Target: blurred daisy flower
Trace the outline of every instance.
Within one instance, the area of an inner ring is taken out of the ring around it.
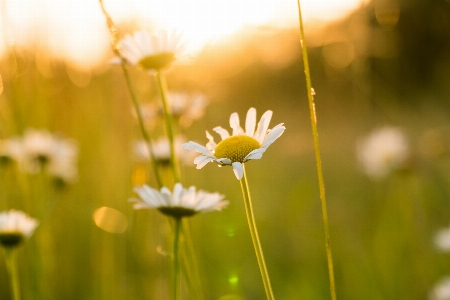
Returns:
[[[442,251],[446,252],[450,251],[450,228],[445,228],[440,230],[435,234],[434,238],[434,242],[437,248]]]
[[[185,49],[186,47],[185,43],[183,43],[181,33],[174,31],[169,32],[164,30],[157,31],[155,34],[151,35],[145,30],[141,30],[134,33],[133,35],[127,34],[119,43],[121,47],[121,54],[128,64],[142,68],[151,73],[157,72],[170,66]],[[111,63],[120,63],[120,58],[115,58]]]
[[[0,212],[0,244],[6,247],[13,247],[19,245],[25,238],[29,238],[34,232],[34,231],[38,225],[38,221],[30,217],[21,211],[19,211],[12,209],[12,210]]]
[[[357,145],[357,152],[358,158],[362,165],[365,172],[368,176],[376,179],[384,177],[394,170],[402,169],[406,164],[410,155],[408,143],[406,137],[400,129],[391,127],[384,127],[373,132],[364,140]]]
[[[152,142],[152,148],[156,161],[156,163],[162,166],[170,167],[170,143],[167,137],[161,137]],[[181,147],[185,140],[185,138],[181,136],[177,136],[175,139],[175,147],[176,155],[179,161],[185,164],[190,163],[192,156],[189,152],[183,151]],[[145,141],[141,140],[134,143],[134,152],[136,159],[140,162],[146,162],[150,160],[149,152]]]
[[[197,190],[195,186],[184,188],[180,183],[176,183],[172,192],[166,187],[161,188],[161,192],[146,185],[137,187],[133,190],[139,195],[139,198],[133,198],[128,201],[134,202],[134,209],[157,209],[164,214],[175,218],[179,218],[192,216],[198,213],[203,213],[213,211],[219,211],[230,203],[224,199],[224,195],[217,193],[211,193],[201,190]]]
[[[199,119],[204,115],[205,109],[209,103],[209,102],[205,96],[201,94],[192,94],[180,92],[169,92],[167,96],[168,104],[169,104],[172,116],[182,126],[187,127],[191,125],[193,121]],[[142,108],[143,114],[148,123],[149,120],[155,121],[157,116],[164,117],[164,113],[160,103],[158,104],[154,103],[150,103]]]
[[[243,176],[243,163],[248,161],[262,158],[262,155],[275,140],[282,135],[285,129],[282,122],[272,129],[268,129],[272,115],[272,111],[268,110],[263,115],[255,130],[256,122],[256,108],[250,108],[246,116],[245,131],[240,125],[239,117],[237,113],[230,114],[230,126],[233,130],[232,135],[225,129],[218,127],[212,129],[221,136],[222,141],[216,144],[212,135],[206,130],[206,136],[209,140],[205,147],[191,141],[187,143],[183,144],[183,148],[201,153],[194,161],[198,169],[200,169],[212,160],[221,166],[231,165],[234,173],[237,179],[241,180]]]
[[[7,164],[13,161],[18,161],[21,151],[21,143],[19,139],[17,138],[8,138],[10,139],[6,139],[0,140],[0,164]]]
[[[44,169],[53,177],[64,182],[70,182],[75,180],[77,173],[76,163],[78,156],[78,149],[75,143],[69,139],[63,139],[45,130],[27,129],[22,139],[19,163],[26,172],[33,173],[38,173]]]
[[[438,282],[430,293],[428,299],[431,300],[450,300],[450,277],[447,276],[443,278]]]

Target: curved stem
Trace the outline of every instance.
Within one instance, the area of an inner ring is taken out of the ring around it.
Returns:
[[[14,249],[10,247],[5,247],[6,253],[6,261],[11,288],[13,298],[11,299],[16,300],[20,300],[20,290],[18,272],[17,268],[16,255],[15,249]]]
[[[155,156],[153,152],[152,142],[150,136],[145,128],[143,117],[139,102],[132,84],[126,64],[126,61],[123,57],[120,52],[117,35],[118,30],[115,26],[111,18],[104,7],[103,0],[99,0],[100,5],[103,13],[106,19],[109,32],[110,32],[112,48],[114,52],[121,60],[121,65],[130,95],[135,108],[140,128],[142,132],[143,137],[147,145],[153,167],[155,178],[160,189],[162,186],[162,181],[156,165],[156,160]]]
[[[254,246],[255,251],[263,282],[267,298],[267,299],[271,300],[275,300],[273,293],[270,281],[269,274],[265,262],[263,252],[259,238],[253,211],[250,193],[249,189],[246,175],[245,166],[244,167],[244,175],[240,182],[241,187],[244,199],[245,206],[247,218],[252,239]]]
[[[175,183],[180,182],[180,177],[178,172],[178,168],[175,150],[175,145],[173,129],[172,118],[167,98],[167,88],[166,83],[162,74],[159,70],[156,75],[157,82],[158,84],[158,88],[160,95],[164,112],[164,116],[166,124],[167,135],[169,140],[170,145],[171,165],[174,179]]]
[[[180,299],[180,277],[179,254],[179,240],[181,225],[181,218],[174,218],[175,222],[174,235],[174,239],[172,259],[172,290],[173,300],[177,300]]]
[[[306,86],[309,105],[310,115],[314,145],[316,160],[316,164],[318,175],[318,179],[323,220],[326,245],[329,278],[330,282],[330,291],[332,300],[336,300],[335,281],[332,255],[330,238],[328,217],[324,182],[322,168],[317,126],[317,119],[315,110],[314,97],[313,97],[315,93],[312,87],[309,65],[307,50],[305,40],[304,28],[303,23],[301,9],[300,0],[297,0],[298,5],[299,23],[301,39],[302,53],[304,66],[304,70],[306,78]]]

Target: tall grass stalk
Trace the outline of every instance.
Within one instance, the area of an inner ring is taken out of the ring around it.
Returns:
[[[267,300],[275,300],[273,293],[268,272],[265,261],[258,233],[252,206],[251,197],[247,179],[246,175],[245,166],[244,166],[244,175],[240,182],[241,187],[244,200],[246,213],[250,231],[256,255],[262,278],[266,294]]]
[[[6,257],[6,263],[11,287],[12,297],[13,300],[20,300],[21,298],[20,293],[20,289],[18,273],[16,257],[16,251],[14,248],[10,247],[5,247]]]
[[[104,6],[103,0],[99,0],[100,5],[103,13],[106,19],[108,29],[110,33],[112,49],[117,57],[119,57],[121,61],[121,65],[123,72],[130,94],[133,103],[135,108],[140,128],[144,139],[147,145],[153,167],[155,178],[158,186],[160,189],[163,185],[162,180],[157,168],[156,160],[155,156],[153,152],[152,142],[149,134],[145,127],[141,109],[140,104],[138,100],[133,86],[130,77],[124,57],[121,55],[117,35],[118,30]]]
[[[181,218],[174,218],[175,223],[174,228],[174,238],[172,258],[172,294],[173,300],[179,300],[180,298],[180,276],[179,253],[179,246],[180,234],[182,223],[182,222]]]
[[[306,82],[306,86],[309,105],[312,133],[314,140],[314,145],[319,187],[323,221],[326,244],[326,248],[330,286],[331,299],[336,300],[335,280],[334,273],[332,254],[330,238],[328,217],[324,182],[323,177],[322,166],[319,143],[317,125],[317,119],[315,110],[314,97],[315,92],[312,86],[306,45],[305,40],[304,28],[301,10],[300,0],[297,0],[299,20],[300,37],[300,41],[302,48],[302,52]]]
[[[178,166],[176,157],[175,148],[175,143],[174,138],[172,117],[170,107],[168,102],[167,93],[167,85],[164,76],[160,70],[156,75],[158,89],[161,99],[164,112],[164,117],[166,125],[167,136],[169,140],[170,148],[171,165],[174,181],[175,183],[180,182],[180,178]]]

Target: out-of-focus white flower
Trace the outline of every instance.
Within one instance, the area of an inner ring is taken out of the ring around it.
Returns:
[[[121,47],[121,54],[128,64],[142,68],[150,73],[154,73],[169,67],[186,48],[186,44],[182,42],[182,34],[174,30],[169,32],[164,30],[160,30],[151,35],[146,30],[142,30],[134,33],[133,35],[127,34],[119,43]],[[116,64],[121,62],[119,58],[116,58],[111,62]]]
[[[18,161],[21,151],[21,143],[19,139],[17,138],[10,138],[8,139],[0,140],[0,163],[7,163],[11,161]]]
[[[170,166],[170,161],[171,157],[170,152],[171,150],[169,141],[167,137],[161,137],[152,142],[153,153],[158,164],[164,166]],[[192,161],[193,157],[190,152],[186,151],[182,149],[182,145],[186,139],[180,135],[175,138],[174,144],[176,156],[180,162],[184,164],[188,164]],[[150,157],[147,145],[145,141],[141,140],[134,143],[134,152],[137,160],[141,162],[145,162],[149,161]]]
[[[134,209],[156,209],[169,216],[176,218],[188,217],[199,213],[203,213],[213,211],[219,211],[230,203],[224,199],[224,195],[217,193],[211,193],[201,190],[197,190],[195,186],[184,188],[180,183],[176,183],[174,187],[173,194],[168,188],[164,187],[159,191],[150,187],[147,185],[137,187],[133,190],[139,195],[139,198],[133,198],[128,201],[134,202]]]
[[[385,127],[372,132],[368,137],[357,145],[357,154],[366,174],[374,179],[384,177],[393,171],[403,168],[406,164],[410,154],[407,140],[401,129],[390,127]]]
[[[437,248],[442,251],[446,252],[450,251],[450,227],[448,228],[444,228],[440,230],[435,234],[434,238],[434,242]]]
[[[4,211],[0,213],[0,242],[3,246],[7,247],[11,247],[16,246],[25,238],[29,238],[34,232],[34,231],[38,225],[38,221],[30,217],[23,212],[12,209],[8,211]]]
[[[450,276],[445,276],[447,277],[442,278],[434,287],[432,291],[430,291],[428,299],[431,300],[450,300]]]
[[[77,177],[77,169],[76,165],[78,156],[78,149],[73,140],[61,138],[45,130],[27,129],[23,136],[19,162],[21,166],[26,172],[33,173],[37,173],[44,169],[52,176],[65,182],[71,182]]]
[[[205,147],[191,141],[187,143],[183,144],[183,148],[201,153],[194,161],[199,170],[212,160],[220,166],[231,165],[237,179],[241,180],[243,176],[243,163],[252,160],[261,159],[263,154],[274,141],[284,133],[285,128],[282,122],[272,129],[268,129],[273,112],[269,110],[264,113],[256,128],[256,108],[250,108],[246,116],[245,131],[240,125],[239,117],[237,113],[230,114],[230,126],[233,130],[231,137],[228,131],[219,126],[212,129],[221,136],[222,140],[220,143],[216,144],[211,134],[206,130],[206,135],[209,141]]]

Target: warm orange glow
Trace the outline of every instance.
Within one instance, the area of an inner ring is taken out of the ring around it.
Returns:
[[[162,1],[133,0],[129,1],[113,0],[104,0],[104,4],[116,22],[134,21],[149,29],[160,28],[170,29],[175,28],[184,32],[192,53],[200,49],[205,45],[246,26],[266,24],[277,26],[297,26],[297,2],[290,0],[272,0],[264,1],[246,0],[234,1],[218,0],[188,1],[184,0]],[[3,0],[0,36],[0,51],[4,50],[6,44],[20,44],[31,43],[48,46],[52,54],[63,55],[79,64],[87,66],[97,63],[109,49],[109,38],[98,1],[58,0],[37,1],[33,0]],[[365,0],[301,0],[303,15],[306,22],[324,22],[341,17]]]

